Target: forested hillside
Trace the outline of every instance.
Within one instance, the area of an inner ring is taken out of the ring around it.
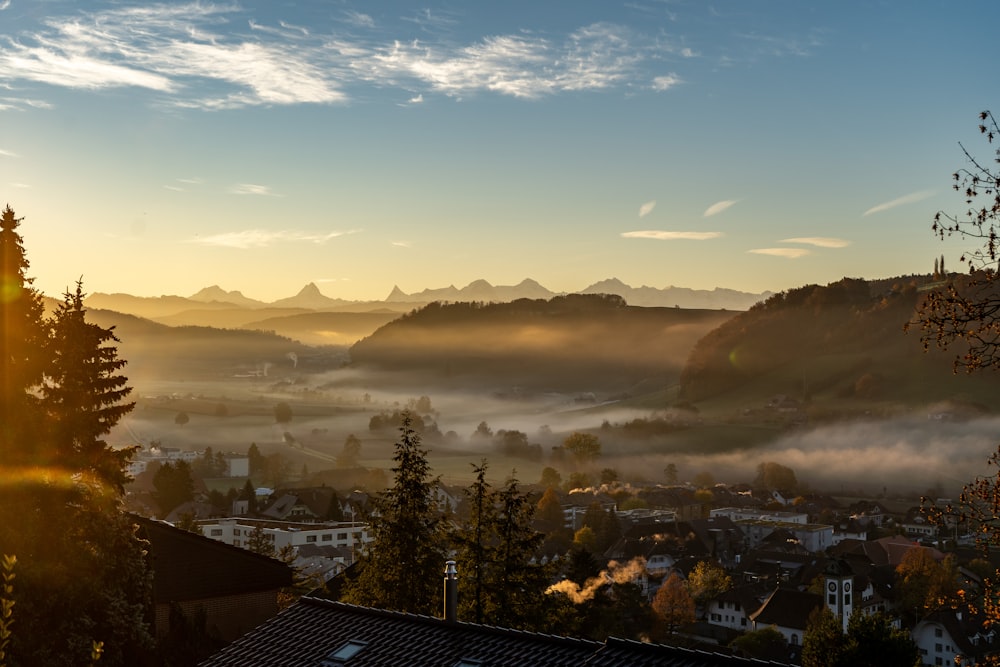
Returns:
[[[695,344],[681,375],[681,399],[696,402],[725,395],[767,397],[778,392],[799,399],[830,398],[899,401],[913,403],[959,398],[992,405],[997,403],[996,378],[976,379],[976,396],[971,395],[969,378],[955,376],[952,371],[953,351],[947,354],[933,348],[925,354],[918,333],[903,334],[904,323],[914,318],[915,309],[930,278],[926,277],[873,282],[847,278],[826,286],[810,285],[782,292],[727,321]]]
[[[431,304],[385,325],[350,349],[352,364],[362,369],[385,369],[419,374],[420,381],[447,382],[463,386],[517,387],[539,391],[626,391],[645,380],[660,386],[675,383],[688,351],[701,336],[733,316],[733,312],[720,311],[630,307],[620,297],[604,295],[568,295],[545,300],[523,299],[508,303],[492,304],[473,303]]]

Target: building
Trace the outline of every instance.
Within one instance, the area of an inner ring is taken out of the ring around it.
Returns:
[[[540,634],[362,607],[305,596],[295,605],[202,663],[202,667],[299,667],[303,666],[334,667],[503,667],[515,665],[539,667],[765,667],[785,664],[746,659],[720,653],[610,638],[605,642]]]
[[[247,548],[251,534],[258,529],[262,531],[265,538],[271,542],[276,552],[286,547],[297,547],[307,545],[342,547],[359,550],[374,539],[368,534],[369,527],[367,523],[351,522],[304,523],[252,519],[244,517],[229,517],[199,524],[204,535],[210,538],[236,547]]]
[[[139,534],[150,542],[149,555],[153,572],[153,630],[156,638],[162,638],[170,631],[171,607],[179,608],[188,619],[204,612],[206,631],[224,641],[231,641],[278,613],[278,594],[281,589],[293,585],[292,572],[287,565],[275,559],[232,547],[174,527],[166,523],[133,516],[139,527]]]
[[[957,665],[965,667],[979,663],[988,655],[997,655],[1000,651],[1000,644],[997,640],[995,631],[986,627],[986,619],[980,615],[973,614],[967,607],[957,609],[939,609],[918,623],[910,633],[917,645],[923,666]]]

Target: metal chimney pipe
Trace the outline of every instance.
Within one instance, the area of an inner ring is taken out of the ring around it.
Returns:
[[[457,609],[458,599],[456,562],[453,559],[446,562],[444,582],[444,619],[446,622],[453,623],[457,621]]]

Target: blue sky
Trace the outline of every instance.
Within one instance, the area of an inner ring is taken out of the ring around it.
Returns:
[[[82,275],[86,291],[188,295],[212,283],[266,301],[290,295],[312,281],[329,297],[383,299],[396,284],[406,292],[481,279],[510,285],[530,276],[555,291],[574,291],[611,276],[633,285],[778,290],[850,277],[885,277],[930,270],[939,254],[956,270],[962,243],[935,241],[929,225],[936,210],[960,210],[949,176],[964,163],[958,142],[986,155],[976,129],[978,111],[997,106],[998,90],[990,72],[999,55],[995,34],[1000,5],[991,0],[962,3],[926,0],[883,2],[732,1],[468,2],[84,2],[0,0],[0,199],[25,218],[22,229],[37,287],[55,297]]]

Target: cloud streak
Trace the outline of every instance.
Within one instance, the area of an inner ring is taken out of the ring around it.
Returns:
[[[281,195],[273,192],[269,186],[256,184],[242,183],[244,184],[236,184],[230,187],[228,191],[230,194],[243,195],[268,196],[280,197]]]
[[[769,256],[781,257],[789,259],[795,259],[812,254],[810,250],[805,248],[759,248],[746,251],[752,254],[757,254]]]
[[[707,208],[703,214],[703,217],[711,217],[720,213],[721,213],[738,202],[735,200],[724,200],[716,203]]]
[[[189,243],[206,246],[246,249],[267,247],[280,243],[306,243],[321,244],[338,237],[359,232],[361,230],[337,231],[321,234],[294,231],[253,229],[243,231],[223,233],[205,237],[200,237],[189,239]]]
[[[718,232],[676,231],[654,230],[642,230],[638,231],[624,232],[620,235],[624,238],[636,238],[660,240],[708,240],[722,237],[724,233]]]
[[[849,246],[851,242],[843,239],[828,237],[796,237],[794,238],[783,239],[779,242],[786,243],[809,245],[825,248],[843,248]]]
[[[904,205],[918,202],[933,196],[934,190],[924,190],[911,193],[884,203],[879,204],[870,208],[863,213],[863,216],[868,216],[872,214],[878,213]]]
[[[638,214],[640,218],[644,217],[651,213],[654,209],[656,205],[656,201],[652,200],[641,205]]]

